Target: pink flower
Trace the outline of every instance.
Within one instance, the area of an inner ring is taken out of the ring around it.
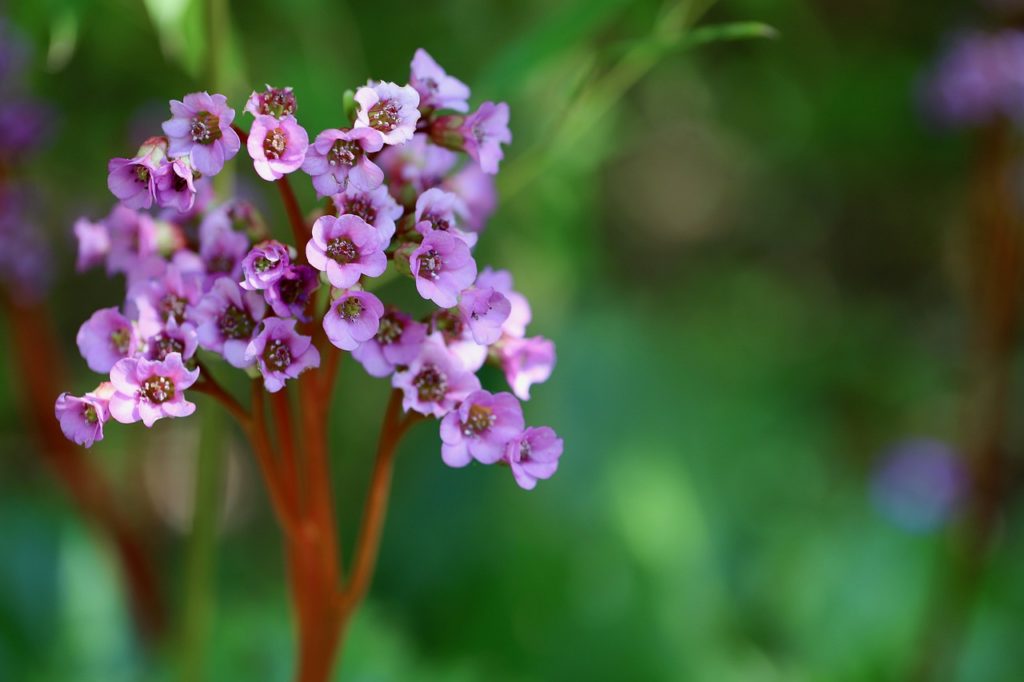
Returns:
[[[502,331],[502,326],[508,319],[512,306],[509,300],[500,292],[492,288],[483,288],[473,287],[463,291],[458,308],[475,341],[479,344],[487,346],[494,343],[500,338]]]
[[[310,337],[298,334],[295,330],[296,320],[271,317],[265,319],[262,330],[249,344],[246,351],[246,362],[250,363],[255,362],[264,379],[264,385],[267,391],[274,393],[282,389],[287,379],[295,379],[305,370],[318,367],[320,363],[320,356]]]
[[[197,328],[199,345],[204,349],[220,354],[234,367],[241,368],[251,366],[252,361],[246,357],[246,350],[266,312],[266,304],[259,292],[242,290],[237,283],[226,277],[222,277],[214,282],[212,289],[188,312]]]
[[[320,285],[319,273],[309,265],[301,264],[293,264],[285,268],[284,272],[264,293],[265,300],[271,307],[275,315],[282,317],[294,317],[302,321],[307,321],[308,317],[305,312],[312,295],[317,291]]]
[[[383,146],[383,138],[379,132],[371,128],[357,128],[352,130],[330,129],[321,132],[310,147],[302,167],[303,171],[312,176],[312,183],[319,196],[328,196],[339,193],[349,184],[357,190],[370,191],[380,186],[384,179],[383,172],[369,157],[368,153],[380,151]]]
[[[265,115],[256,117],[248,136],[247,149],[254,162],[255,170],[260,177],[268,181],[274,181],[302,167],[308,146],[308,136],[304,128],[299,125],[293,116],[287,115],[279,119]]]
[[[74,231],[78,244],[76,267],[77,272],[83,272],[105,261],[111,249],[110,238],[106,225],[102,222],[92,222],[84,218],[79,218],[74,225]]]
[[[448,75],[423,48],[417,50],[411,63],[410,85],[420,94],[420,107],[424,109],[450,109],[461,112],[468,111],[469,88],[461,81]]]
[[[423,298],[430,300],[442,308],[454,307],[457,303],[459,294],[473,283],[477,273],[476,265],[465,242],[442,231],[432,231],[425,235],[421,244],[410,256],[410,268],[416,282],[417,290]]]
[[[135,354],[138,342],[135,332],[130,321],[121,314],[116,307],[99,309],[80,327],[76,339],[79,350],[89,368],[93,371],[104,374],[108,373],[115,363],[122,358]]]
[[[533,490],[538,479],[549,479],[557,469],[559,459],[563,451],[563,442],[550,427],[530,427],[508,443],[505,458],[509,464],[517,484],[525,490]]]
[[[480,389],[480,383],[475,374],[466,370],[458,360],[449,353],[438,334],[430,337],[422,344],[419,355],[411,362],[405,371],[397,372],[392,376],[392,386],[403,391],[403,407],[406,411],[413,410],[422,414],[441,418],[453,409],[472,392]]]
[[[396,230],[396,222],[403,214],[403,208],[389,195],[387,187],[382,185],[371,191],[358,190],[350,186],[340,193],[332,196],[332,200],[337,208],[339,216],[347,214],[358,216],[376,229],[380,237],[382,250],[387,248]]]
[[[254,90],[243,109],[254,116],[268,115],[277,118],[294,115],[296,108],[296,100],[292,87],[277,88],[267,85],[265,91],[258,93]]]
[[[148,214],[138,212],[118,204],[105,220],[110,242],[110,251],[107,260],[107,274],[119,273],[128,273],[135,268],[138,263],[157,253],[158,248],[156,224]]]
[[[491,288],[501,293],[508,299],[511,305],[509,315],[502,325],[502,334],[508,336],[516,338],[524,338],[527,327],[531,320],[532,312],[526,297],[513,289],[513,282],[511,274],[505,270],[495,270],[486,266],[480,273],[476,282],[476,288],[481,289]]]
[[[432,188],[425,191],[417,198],[415,209],[415,219],[417,231],[425,235],[428,230],[438,230],[452,234],[463,241],[471,248],[477,243],[477,237],[476,233],[461,231],[460,226],[465,223],[469,212],[464,202],[456,194],[437,188]]]
[[[458,195],[467,206],[469,214],[465,225],[473,232],[482,232],[488,220],[495,210],[497,203],[497,193],[495,188],[493,176],[483,172],[477,164],[467,164],[460,171],[444,180],[441,187]]]
[[[530,396],[529,388],[536,383],[544,383],[550,376],[556,361],[554,342],[539,336],[524,339],[508,338],[501,343],[499,349],[500,364],[515,395],[522,400],[528,400]]]
[[[208,287],[221,276],[226,276],[237,282],[242,275],[242,262],[250,249],[248,237],[243,233],[233,229],[231,220],[226,210],[218,209],[208,214],[199,225],[199,255],[205,266],[206,272],[206,286]]]
[[[142,356],[149,360],[162,361],[172,353],[178,353],[184,360],[188,360],[194,356],[197,346],[197,335],[194,325],[188,322],[179,325],[174,319],[170,319],[158,333],[143,340],[144,351]]]
[[[482,390],[477,390],[467,396],[458,408],[448,413],[440,423],[443,462],[452,467],[464,467],[474,459],[484,464],[495,464],[506,454],[507,445],[523,431],[524,421],[522,410],[518,400],[511,394],[506,392],[495,394]]]
[[[378,298],[369,292],[355,290],[344,292],[333,301],[323,320],[323,327],[331,343],[342,350],[353,351],[361,344],[370,340],[377,334],[384,311],[384,306]]]
[[[184,399],[183,391],[188,388],[198,379],[199,369],[190,371],[185,367],[179,354],[171,352],[164,361],[154,361],[138,358],[126,358],[117,362],[112,369],[110,377],[116,392],[110,397],[109,410],[114,419],[122,423],[133,423],[141,420],[147,427],[151,427],[158,419],[165,417],[183,417],[193,414],[196,405]]]
[[[400,86],[391,82],[378,82],[374,84],[361,87],[357,90],[354,97],[359,106],[355,128],[372,128],[381,133],[385,144],[394,145],[404,143],[413,137],[420,114],[418,107],[420,102],[419,93],[411,86]]]
[[[404,202],[407,194],[411,195],[409,200],[425,190],[439,185],[457,162],[459,157],[455,152],[430,142],[427,133],[416,133],[410,141],[402,145],[385,147],[376,159],[377,164],[383,169],[388,181],[389,190],[396,199]]]
[[[186,158],[180,158],[164,164],[160,167],[160,172],[156,179],[155,190],[155,197],[157,205],[168,208],[173,208],[179,213],[188,213],[193,207],[197,194],[192,167]]]
[[[108,382],[103,382],[95,391],[87,393],[81,397],[73,396],[65,392],[58,397],[55,404],[55,413],[65,437],[79,445],[88,448],[95,442],[103,439],[103,425],[109,418],[108,402],[114,387]]]
[[[239,135],[230,127],[236,113],[228,106],[225,95],[200,92],[186,95],[182,101],[170,100],[172,118],[162,124],[163,130],[168,137],[168,155],[173,158],[188,156],[193,167],[205,176],[211,176],[220,172],[226,161],[231,159],[240,149]]]
[[[375,335],[361,344],[352,353],[353,357],[362,364],[367,373],[375,377],[386,377],[400,366],[408,365],[417,357],[427,335],[427,325],[412,320],[410,316],[393,309],[388,309],[382,315]]]
[[[442,309],[435,312],[431,317],[430,325],[432,332],[440,333],[449,352],[458,359],[467,370],[475,372],[483,366],[487,358],[489,348],[476,342],[466,320],[458,309]]]
[[[167,266],[161,275],[141,282],[129,292],[129,300],[134,303],[138,310],[138,326],[140,334],[144,337],[152,336],[161,331],[167,322],[172,319],[179,325],[186,321],[186,314],[189,307],[197,303],[202,293],[202,273],[195,271],[186,271],[172,264]]]
[[[155,197],[157,175],[161,172],[157,164],[149,154],[130,159],[122,158],[111,159],[108,164],[108,189],[127,207],[133,209],[149,209]]]
[[[492,175],[497,173],[499,163],[503,158],[502,144],[511,144],[512,137],[508,127],[509,119],[509,109],[507,103],[484,102],[474,113],[465,118],[461,129],[465,151],[476,161],[484,172]]]
[[[306,256],[310,265],[326,274],[333,287],[344,289],[353,286],[361,276],[378,277],[386,270],[387,260],[382,248],[380,237],[377,231],[356,215],[342,215],[341,217],[323,216],[316,220],[312,229],[312,237],[306,245]]]
[[[287,247],[273,239],[256,245],[249,252],[242,261],[243,280],[240,284],[241,288],[247,290],[263,290],[268,288],[279,278],[283,275],[291,261]]]

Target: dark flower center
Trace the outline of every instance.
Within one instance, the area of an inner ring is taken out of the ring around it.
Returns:
[[[254,321],[250,315],[244,310],[232,304],[224,312],[218,320],[218,325],[220,333],[227,339],[240,340],[250,338],[255,325]]]
[[[422,254],[418,257],[418,276],[428,279],[437,279],[443,267],[443,263],[440,254],[434,249],[429,249],[426,253]]]
[[[125,328],[114,330],[110,335],[110,340],[117,352],[122,355],[127,354],[130,346],[130,341],[131,337],[130,330]]]
[[[180,340],[169,336],[164,333],[161,333],[150,340],[150,347],[149,351],[150,359],[158,361],[164,361],[168,354],[175,352],[183,355],[184,349],[184,343]]]
[[[367,223],[372,225],[377,217],[377,212],[371,200],[365,195],[361,194],[351,197],[347,197],[344,202],[345,206],[345,213],[355,215],[361,218]]]
[[[184,321],[185,310],[188,303],[187,300],[174,294],[169,294],[160,300],[159,309],[163,315],[165,320],[173,319],[180,324]]]
[[[150,171],[147,167],[141,164],[137,164],[134,168],[135,180],[141,184],[148,184],[151,176]]]
[[[464,324],[460,316],[449,311],[445,310],[437,313],[434,319],[434,323],[435,329],[441,332],[446,342],[451,342],[461,337],[464,330]]]
[[[491,427],[494,423],[496,418],[492,409],[478,404],[474,404],[470,408],[467,419],[463,424],[463,435],[467,436],[474,436],[482,433]]]
[[[375,338],[380,345],[390,345],[400,338],[404,330],[402,323],[390,312],[382,316]]]
[[[344,264],[353,263],[359,256],[358,251],[354,243],[346,237],[338,237],[328,241],[326,252],[327,256],[339,263]]]
[[[294,114],[296,107],[296,101],[293,93],[285,89],[274,88],[266,91],[259,96],[259,113],[266,115],[270,115],[279,118],[285,115],[290,115]]]
[[[199,111],[192,120],[190,131],[193,142],[203,145],[209,145],[222,138],[219,122],[219,117],[207,111]]]
[[[272,261],[265,257],[261,257],[256,259],[253,266],[256,271],[261,273],[266,271],[270,269],[275,266],[276,262]]]
[[[519,449],[519,456],[521,461],[527,461],[531,458],[532,452],[532,447],[529,441],[524,439],[521,443]]]
[[[222,254],[210,258],[207,264],[208,271],[212,273],[230,273],[234,268],[235,264],[235,260],[226,254]]]
[[[179,193],[186,191],[188,187],[187,180],[172,169],[171,174],[172,176],[171,181],[172,191]]]
[[[360,316],[365,309],[362,302],[358,297],[350,296],[340,304],[338,308],[340,316],[345,320],[351,322]]]
[[[172,398],[175,391],[175,386],[173,381],[169,377],[159,376],[154,376],[149,378],[143,383],[141,391],[143,397],[153,403],[160,404]]]
[[[416,388],[419,399],[423,402],[437,402],[445,397],[447,390],[447,377],[433,365],[426,365],[414,378],[412,383]]]
[[[295,278],[285,276],[277,282],[277,289],[282,301],[289,305],[303,303],[309,298],[302,279],[297,277]]]
[[[83,415],[86,422],[90,424],[94,424],[98,422],[98,416],[95,407],[92,405],[86,404],[83,411]]]
[[[328,164],[333,167],[340,166],[353,166],[362,153],[362,149],[357,141],[349,140],[336,140],[328,152],[327,157]]]
[[[448,231],[450,227],[449,221],[438,215],[432,213],[428,213],[423,215],[421,219],[425,221],[428,221],[433,229],[444,231]]]
[[[377,130],[386,133],[393,130],[398,126],[399,118],[399,107],[391,100],[385,99],[378,102],[370,108],[368,114],[369,126]]]
[[[266,158],[270,160],[277,160],[284,154],[287,144],[287,136],[283,128],[279,127],[269,131],[264,140],[263,147]]]
[[[263,355],[263,359],[266,365],[271,371],[282,372],[289,367],[292,362],[292,358],[290,349],[286,342],[279,339],[275,339],[268,343]]]

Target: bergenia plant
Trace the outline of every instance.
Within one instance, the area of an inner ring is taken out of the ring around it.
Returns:
[[[327,680],[346,624],[368,589],[379,545],[395,450],[402,436],[415,423],[433,418],[440,433],[436,456],[450,467],[504,464],[520,488],[531,489],[556,471],[563,444],[550,427],[527,425],[521,401],[529,398],[531,385],[547,380],[555,362],[554,344],[526,333],[531,308],[505,271],[478,267],[473,251],[495,202],[493,179],[510,138],[508,105],[484,102],[470,113],[470,90],[420,49],[412,61],[409,85],[373,80],[346,99],[355,105],[330,128],[311,135],[301,126],[296,95],[291,88],[267,88],[250,96],[240,117],[225,96],[198,91],[170,101],[170,116],[160,134],[145,140],[136,155],[110,160],[108,185],[118,201],[107,218],[78,221],[79,268],[104,265],[108,275],[124,274],[127,294],[120,306],[109,302],[83,322],[77,341],[87,366],[104,376],[93,390],[57,398],[56,414],[67,437],[86,447],[102,439],[111,422],[152,424],[161,419],[187,417],[197,409],[188,394],[208,393],[234,417],[250,442],[283,533],[299,635],[299,680]],[[330,483],[327,423],[346,418],[330,408],[339,362],[346,351],[371,376],[389,380],[393,389],[383,417],[375,465],[350,569],[342,567]],[[228,196],[214,201],[210,179],[246,149],[256,178],[277,184],[288,217],[290,238],[270,232],[250,205]],[[213,362],[251,377],[251,397],[237,398],[208,371]],[[311,184],[322,203],[304,214],[290,186],[291,175]],[[487,363],[499,368],[508,386],[484,386],[476,374]],[[413,306],[399,306],[395,295],[403,277]]]

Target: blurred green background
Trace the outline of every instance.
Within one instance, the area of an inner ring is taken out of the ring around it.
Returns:
[[[971,136],[936,130],[921,113],[914,93],[953,31],[992,21],[972,3],[721,0],[700,23],[757,20],[778,29],[778,39],[727,42],[661,52],[616,88],[611,75],[659,23],[665,4],[630,0],[366,2],[231,2],[233,41],[225,50],[234,104],[262,83],[295,87],[301,123],[316,132],[340,117],[342,92],[369,77],[405,81],[412,52],[421,46],[474,89],[473,101],[507,100],[514,138],[499,176],[500,206],[479,246],[480,262],[509,269],[534,306],[533,329],[558,343],[557,371],[526,406],[527,422],[552,425],[567,443],[558,475],[526,494],[502,468],[447,469],[441,461],[435,425],[419,425],[402,447],[378,572],[345,647],[339,680],[900,680],[932,654],[926,626],[945,599],[940,578],[957,550],[956,513],[921,528],[900,524],[870,492],[883,452],[913,436],[957,444],[969,361],[960,244],[967,226]],[[107,213],[106,160],[127,154],[166,117],[166,100],[203,87],[200,15],[191,2],[41,1],[9,4],[5,14],[32,45],[31,89],[56,113],[53,140],[21,169],[39,194],[35,215],[56,246],[50,304],[72,372],[68,390],[85,391],[95,382],[73,347],[75,330],[95,308],[118,304],[122,285],[96,272],[74,275],[73,218]],[[173,640],[149,653],[136,640],[109,550],[39,462],[9,361],[0,374],[0,680],[174,680],[181,652]],[[294,648],[280,541],[253,463],[240,441],[229,462],[224,517],[206,599],[211,614],[201,662],[208,680],[288,679]],[[186,591],[187,521],[199,420],[180,420],[153,428],[113,427],[88,456],[106,471],[156,550],[164,590],[177,617]],[[1024,527],[1020,503],[1009,503],[965,621],[948,680],[1015,680],[1024,668]],[[350,362],[342,367],[332,461],[344,544],[352,542],[387,387]],[[274,191],[250,175],[237,163],[242,190],[284,229]],[[1024,398],[1017,380],[1006,449],[1019,455],[1024,439]]]

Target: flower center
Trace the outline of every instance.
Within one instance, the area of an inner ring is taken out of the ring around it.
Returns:
[[[448,231],[450,227],[449,221],[441,216],[433,213],[427,213],[422,216],[422,220],[428,221],[433,229],[444,231]]]
[[[468,437],[479,435],[490,428],[494,423],[496,418],[492,409],[481,405],[474,404],[470,408],[467,419],[463,424],[463,435]]]
[[[442,269],[443,263],[439,253],[434,249],[430,249],[426,253],[422,254],[418,257],[418,275],[426,279],[437,279]]]
[[[209,145],[222,138],[222,134],[220,127],[219,117],[207,111],[199,111],[192,120],[190,131],[193,142],[203,145]]]
[[[208,261],[207,268],[210,273],[230,273],[234,268],[235,263],[234,259],[227,255],[222,254],[213,257]]]
[[[168,354],[175,352],[183,355],[184,349],[184,343],[180,340],[170,337],[162,332],[150,340],[150,353],[151,359],[159,361],[165,360]]]
[[[278,279],[277,288],[282,301],[289,305],[303,303],[308,300],[308,296],[303,285],[303,281],[298,278],[286,278]]]
[[[371,200],[365,195],[360,194],[356,196],[346,198],[344,203],[345,207],[345,213],[355,215],[361,218],[368,224],[372,225],[376,218],[377,212]]]
[[[389,132],[393,130],[398,126],[399,116],[399,107],[391,100],[386,99],[381,100],[371,107],[368,113],[369,126],[381,132]]]
[[[350,296],[345,301],[340,304],[338,308],[340,316],[345,320],[351,322],[360,316],[364,312],[364,307],[360,299],[354,296]]]
[[[267,344],[263,355],[263,359],[266,365],[271,371],[282,372],[292,363],[292,358],[290,349],[286,342],[280,339],[276,339]]]
[[[463,336],[464,324],[461,317],[447,310],[438,312],[435,317],[434,322],[435,329],[440,330],[446,342],[451,342]]]
[[[278,127],[268,132],[264,140],[263,147],[265,155],[268,160],[279,160],[286,150],[287,142],[287,135],[283,128]]]
[[[261,257],[256,259],[253,266],[256,271],[261,273],[266,271],[274,267],[275,263],[265,257]]]
[[[528,461],[532,454],[532,447],[529,441],[524,439],[521,443],[519,449],[519,457],[520,461]]]
[[[87,404],[84,408],[83,413],[84,418],[88,424],[94,424],[98,422],[98,416],[95,407]]]
[[[220,333],[227,339],[239,340],[250,338],[255,325],[253,319],[247,312],[232,304],[224,312],[218,320],[218,325]]]
[[[423,402],[437,402],[445,397],[447,390],[447,377],[442,373],[433,365],[426,365],[414,378],[412,383],[416,388],[419,399]]]
[[[163,315],[165,320],[173,319],[180,324],[184,321],[185,310],[188,303],[187,300],[174,294],[168,294],[160,301],[159,310]]]
[[[122,355],[127,354],[130,346],[130,340],[131,336],[129,330],[125,328],[114,330],[110,335],[110,340],[117,352]]]
[[[141,391],[143,397],[153,403],[160,404],[165,402],[173,397],[175,390],[175,386],[173,380],[168,377],[160,376],[154,376],[149,378],[143,383]]]
[[[327,256],[339,263],[344,264],[353,263],[358,257],[358,251],[354,243],[346,237],[338,237],[328,241],[326,252]]]
[[[172,191],[179,193],[184,192],[188,189],[187,179],[181,176],[172,170],[171,173],[172,177],[171,181]]]
[[[259,97],[259,113],[266,115],[270,115],[279,118],[285,115],[290,115],[294,114],[296,107],[296,101],[293,93],[285,89],[277,88],[273,88],[262,93]]]
[[[148,184],[151,176],[150,171],[147,167],[141,164],[137,164],[134,168],[135,180],[141,184]]]
[[[347,140],[336,140],[333,144],[327,155],[328,164],[333,167],[342,166],[352,167],[362,153],[362,149],[357,141]]]
[[[380,322],[375,338],[380,345],[390,345],[400,338],[404,329],[400,321],[391,313],[385,313]]]

